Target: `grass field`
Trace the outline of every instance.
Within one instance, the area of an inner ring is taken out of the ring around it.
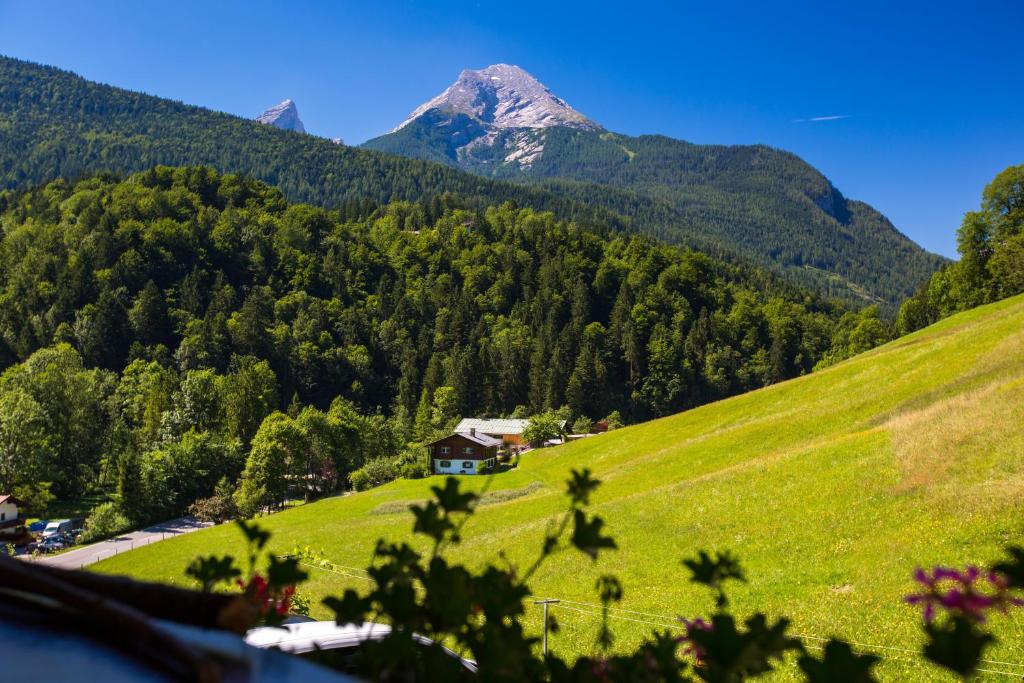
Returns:
[[[879,672],[885,680],[948,680],[903,650],[919,646],[919,615],[901,602],[915,565],[985,563],[1002,556],[1003,545],[1024,540],[1024,296],[965,313],[818,373],[670,417],[524,456],[519,469],[493,477],[490,490],[521,489],[521,494],[483,506],[465,529],[465,543],[452,555],[473,565],[496,559],[501,549],[521,564],[535,556],[545,523],[564,506],[563,483],[570,468],[588,466],[604,483],[596,495],[595,511],[605,517],[621,548],[594,565],[582,555],[566,553],[549,562],[530,584],[537,595],[594,603],[594,580],[599,573],[616,572],[625,584],[624,609],[614,624],[623,646],[653,629],[654,614],[698,616],[711,610],[710,595],[690,583],[679,561],[700,549],[731,550],[740,557],[751,583],[732,589],[736,611],[764,610],[793,617],[795,632],[819,638],[835,634],[875,648],[886,660]],[[320,548],[333,562],[353,568],[366,567],[377,538],[407,538],[412,519],[395,502],[421,500],[435,481],[401,481],[368,492],[326,500],[263,519],[282,553],[297,543]],[[97,565],[97,570],[184,584],[183,569],[196,554],[240,550],[240,533],[225,525],[123,554]],[[566,604],[552,609],[562,627],[551,646],[565,655],[591,650],[598,619],[584,604]],[[1024,665],[1024,615],[995,622],[1003,640],[984,667],[1017,675],[984,674],[990,680],[1022,679]],[[303,590],[314,600],[360,582],[357,573],[339,574],[311,568],[312,579]],[[465,478],[466,485],[483,487],[485,480]],[[531,621],[540,626],[539,609]]]

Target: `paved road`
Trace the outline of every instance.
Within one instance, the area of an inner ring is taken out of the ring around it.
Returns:
[[[40,557],[37,561],[52,566],[68,569],[79,568],[150,543],[199,530],[211,525],[191,518],[183,518],[170,521],[141,530],[127,533],[111,539],[79,547],[64,553]]]

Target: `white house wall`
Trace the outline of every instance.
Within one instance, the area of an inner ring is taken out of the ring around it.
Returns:
[[[433,462],[435,474],[479,474],[481,470],[485,469],[489,460],[473,460],[443,459],[435,458]],[[443,462],[448,462],[450,466],[446,467],[441,466]],[[464,467],[464,465],[469,465],[469,467]]]
[[[13,504],[5,503],[0,505],[0,513],[2,513],[2,521],[10,521],[18,518],[18,508]]]

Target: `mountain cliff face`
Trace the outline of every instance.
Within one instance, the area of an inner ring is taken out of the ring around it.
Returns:
[[[297,107],[293,100],[286,99],[276,105],[266,110],[255,119],[261,123],[283,129],[302,133],[306,132],[299,115]]]
[[[456,81],[439,95],[418,107],[391,133],[413,138],[429,137],[436,131],[443,139],[434,140],[426,145],[418,144],[421,157],[468,167],[479,166],[489,168],[508,166],[518,169],[528,169],[544,151],[544,129],[560,127],[583,131],[604,131],[601,126],[574,109],[531,75],[516,65],[497,64],[478,70],[464,70]],[[432,154],[427,148],[435,148]]]
[[[627,216],[661,239],[684,242],[704,250],[727,250],[835,295],[891,305],[908,295],[944,260],[923,250],[868,204],[847,200],[823,174],[792,153],[762,145],[697,145],[655,134],[635,137],[611,133],[573,109],[521,68],[499,65],[477,71],[464,71],[454,85],[419,107],[392,132],[364,143],[365,148],[443,163],[484,176],[515,179],[580,199],[598,201]]]
[[[555,95],[534,77],[518,66],[497,63],[484,69],[463,71],[455,82],[439,95],[419,107],[403,122],[393,130],[399,130],[429,111],[435,109],[455,114],[465,114],[494,129],[523,128],[543,128],[558,126],[587,130],[602,130],[601,126],[581,114]]]

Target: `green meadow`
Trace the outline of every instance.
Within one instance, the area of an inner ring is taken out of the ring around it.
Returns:
[[[712,596],[691,582],[680,561],[702,549],[731,551],[740,558],[750,581],[730,590],[737,613],[758,609],[792,618],[795,632],[813,639],[839,635],[885,658],[879,672],[885,680],[949,680],[912,653],[920,645],[919,613],[901,602],[913,586],[910,576],[916,565],[986,563],[1001,557],[1004,545],[1024,539],[1024,296],[969,311],[820,372],[666,418],[525,455],[517,469],[489,478],[463,478],[464,485],[490,492],[450,556],[474,566],[500,561],[499,552],[523,566],[536,557],[544,528],[565,506],[564,481],[572,468],[589,467],[602,482],[592,509],[605,518],[620,547],[593,563],[580,553],[564,552],[551,559],[530,582],[535,595],[575,601],[552,608],[561,630],[550,638],[552,647],[565,654],[591,651],[597,631],[595,580],[601,572],[618,574],[626,591],[613,623],[620,645],[627,646],[675,615],[700,616],[713,610]],[[357,570],[368,565],[376,539],[409,539],[412,521],[403,503],[423,500],[436,480],[399,481],[377,489],[297,507],[259,520],[274,533],[271,545],[284,554],[297,544],[313,546],[346,570],[341,573],[311,568],[311,580],[301,588],[312,601],[364,583]],[[182,570],[198,554],[242,553],[241,535],[232,525],[225,525],[124,553],[96,565],[96,571],[128,574],[142,579],[187,584]],[[988,653],[984,676],[996,681],[1024,677],[1024,614],[996,621],[1002,642]],[[541,612],[530,606],[530,623],[539,629]],[[319,606],[313,616],[330,616]]]

